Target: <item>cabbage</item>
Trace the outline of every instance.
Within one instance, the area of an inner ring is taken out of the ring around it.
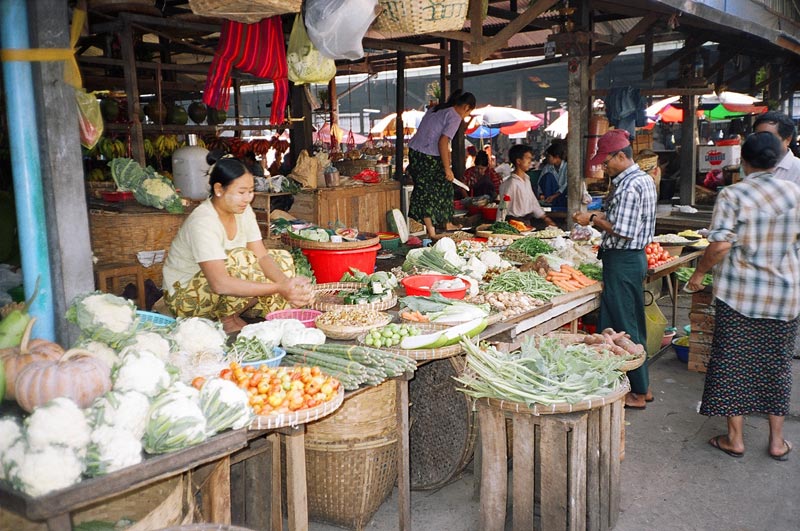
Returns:
[[[455,252],[457,251],[456,244],[451,238],[447,237],[443,237],[437,241],[437,242],[434,246],[435,249],[446,255],[449,251]]]
[[[136,199],[139,203],[161,209],[165,209],[171,213],[183,213],[183,206],[180,197],[177,193],[171,181],[159,174],[150,166],[143,168],[134,160],[127,158],[115,158],[110,163],[112,176],[120,191],[132,191]]]
[[[77,296],[72,302],[66,313],[66,319],[78,326],[85,336],[107,344],[113,347],[123,342],[135,333],[138,323],[135,306],[131,301],[111,294],[96,291]]]

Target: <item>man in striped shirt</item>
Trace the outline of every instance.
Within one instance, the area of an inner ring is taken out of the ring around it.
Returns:
[[[612,189],[604,213],[575,212],[572,220],[582,225],[592,225],[603,233],[598,255],[603,262],[603,278],[604,288],[601,297],[599,329],[610,328],[628,333],[634,343],[646,345],[646,326],[644,296],[642,285],[646,276],[647,262],[644,247],[653,240],[655,227],[657,196],[653,179],[634,162],[628,132],[619,128],[608,132],[599,139],[597,153],[591,160],[592,165],[602,164],[605,171],[612,179]],[[649,389],[649,377],[646,364],[638,369],[628,372],[632,390],[626,397],[626,407],[644,409],[647,401],[652,401],[652,394]]]

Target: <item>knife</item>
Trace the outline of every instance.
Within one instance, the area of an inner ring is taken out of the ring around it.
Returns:
[[[463,189],[467,191],[469,191],[469,187],[466,184],[459,180],[455,178],[454,178],[452,182]]]

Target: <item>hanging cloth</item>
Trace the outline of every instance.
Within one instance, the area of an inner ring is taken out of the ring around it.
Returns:
[[[203,96],[203,102],[210,107],[227,110],[229,105],[232,67],[260,78],[269,78],[273,80],[274,88],[270,122],[273,126],[283,123],[289,94],[288,81],[288,70],[281,17],[273,16],[252,24],[248,24],[225,20],[222,25],[219,44],[210,67]]]

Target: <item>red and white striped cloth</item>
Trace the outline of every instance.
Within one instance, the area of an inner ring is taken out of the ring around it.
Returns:
[[[210,107],[227,110],[229,106],[232,67],[260,78],[268,78],[273,80],[274,88],[270,124],[277,125],[283,122],[289,93],[288,82],[288,70],[283,30],[280,16],[273,16],[252,24],[248,24],[227,20],[223,22],[219,44],[210,67],[203,96],[203,102]]]

